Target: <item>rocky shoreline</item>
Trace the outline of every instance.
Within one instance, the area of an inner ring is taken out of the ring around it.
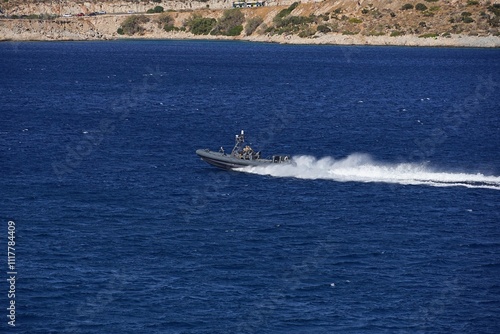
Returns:
[[[417,36],[400,36],[396,37],[378,36],[354,36],[332,35],[324,35],[313,39],[307,39],[294,36],[279,36],[259,37],[249,38],[250,41],[269,42],[274,42],[284,44],[308,44],[331,45],[362,45],[385,46],[400,46],[423,47],[462,47],[485,48],[500,48],[500,37],[493,36],[479,37],[475,37],[458,35],[451,35],[450,37],[426,38],[420,38]]]
[[[304,38],[294,35],[271,35],[239,36],[233,37],[227,36],[197,35],[187,32],[172,32],[157,34],[147,34],[140,36],[121,36],[115,33],[96,29],[95,25],[85,22],[80,22],[72,24],[63,23],[32,21],[34,22],[17,22],[8,28],[0,24],[0,41],[87,41],[129,39],[172,40],[233,40],[288,44],[335,45],[360,45],[430,47],[461,47],[500,48],[500,36],[469,36],[457,34],[443,37],[422,38],[416,35],[394,36],[370,36],[356,35],[328,34],[319,35],[312,38]],[[59,29],[64,25],[65,29]]]

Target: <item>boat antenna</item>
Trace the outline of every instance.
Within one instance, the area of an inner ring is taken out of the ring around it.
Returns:
[[[235,135],[235,145],[233,149],[231,154],[235,154],[239,151],[241,150],[241,146],[242,146],[245,140],[244,137],[244,130],[241,130],[241,134],[239,135]]]

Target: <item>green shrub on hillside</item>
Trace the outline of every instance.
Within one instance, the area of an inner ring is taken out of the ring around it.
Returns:
[[[174,23],[174,18],[171,16],[167,14],[162,14],[155,20],[158,25],[158,27],[163,27],[166,25],[173,25]]]
[[[273,19],[275,23],[279,23],[282,19],[291,14],[291,13],[299,4],[299,2],[295,2],[287,8],[282,10],[276,15],[274,19]]]
[[[419,38],[435,38],[439,36],[438,34],[434,33],[428,33],[426,34],[420,35]]]
[[[143,15],[133,15],[135,16],[131,16],[124,20],[124,21],[121,25],[117,31],[121,35],[125,34],[131,36],[137,34],[143,34],[145,30],[142,26],[143,23],[145,23],[149,22],[149,18]]]
[[[419,11],[423,11],[427,10],[427,6],[421,3],[417,3],[415,6],[415,9]]]
[[[302,38],[308,38],[313,36],[316,32],[316,30],[310,27],[304,27],[298,34],[298,36]]]
[[[147,10],[147,13],[160,13],[164,12],[164,8],[161,6],[157,6],[152,9]]]
[[[245,28],[245,33],[246,35],[250,35],[261,25],[263,21],[262,17],[257,16],[248,20],[246,25]]]
[[[163,28],[166,32],[177,31],[181,30],[179,28],[174,26],[175,25],[165,25]]]
[[[489,18],[488,20],[488,24],[493,27],[499,27],[500,25],[500,4],[495,4],[487,7],[488,11],[492,12],[494,15],[494,16]]]
[[[415,7],[411,4],[407,3],[408,4],[403,5],[401,9],[402,10],[410,10],[414,8]]]
[[[325,34],[331,32],[331,30],[328,26],[324,25],[318,25],[317,30],[318,32],[325,33]]]
[[[326,14],[320,14],[316,17],[319,19],[323,21],[329,21],[330,19],[330,14],[328,13]]]
[[[213,18],[205,18],[195,14],[188,19],[185,24],[189,29],[190,32],[196,35],[208,35],[212,30],[215,26],[217,21]]]
[[[493,13],[497,16],[500,16],[500,4],[494,4],[490,6],[488,6],[487,10]]]
[[[243,26],[241,25],[237,25],[239,26],[234,26],[229,29],[226,35],[229,36],[239,36],[243,30]]]
[[[265,31],[269,33],[280,34],[296,34],[303,31],[303,35],[305,34],[309,34],[311,30],[306,30],[309,26],[309,24],[315,22],[315,16],[312,15],[308,17],[302,16],[288,16],[276,22],[274,27],[270,27]]]
[[[462,21],[465,23],[471,23],[475,21],[471,18],[473,17],[468,16],[466,17],[462,17]]]
[[[174,22],[175,22],[174,18],[167,14],[164,14],[160,16],[156,21],[157,22],[159,27],[163,28],[166,32],[174,31],[178,31],[180,29],[176,27],[175,28]]]
[[[350,17],[349,22],[352,23],[358,24],[364,22],[360,19],[356,18],[351,18]]]
[[[240,34],[243,29],[242,25],[245,20],[244,14],[238,9],[231,9],[224,11],[222,16],[217,22],[211,34],[217,35],[221,35],[236,36]]]
[[[462,12],[461,15],[461,20],[465,23],[470,23],[474,22],[474,21],[471,16],[473,15],[469,12]]]
[[[278,27],[291,26],[295,26],[308,24],[313,22],[313,18],[312,17],[298,16],[290,16],[284,19],[283,19],[279,25],[277,25]]]
[[[404,33],[400,31],[394,30],[396,31],[392,31],[390,35],[392,37],[396,37],[404,35]]]

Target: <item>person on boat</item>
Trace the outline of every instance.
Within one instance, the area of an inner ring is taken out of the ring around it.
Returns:
[[[250,146],[246,145],[243,149],[242,154],[242,159],[246,160],[250,160],[252,155],[253,150],[252,149]]]

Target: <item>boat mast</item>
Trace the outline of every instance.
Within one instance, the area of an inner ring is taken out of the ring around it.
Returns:
[[[241,134],[239,135],[235,135],[235,145],[231,153],[233,156],[236,152],[237,154],[240,149],[241,151],[241,146],[244,142],[244,130],[241,130]]]

